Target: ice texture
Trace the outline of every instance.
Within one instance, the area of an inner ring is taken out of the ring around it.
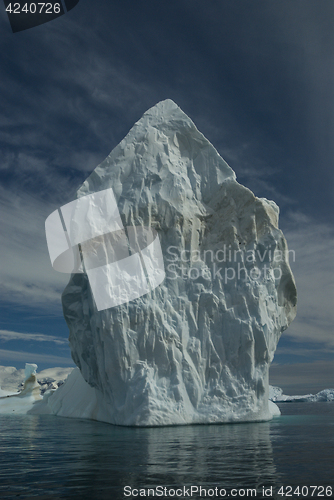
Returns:
[[[268,405],[268,371],[280,336],[296,315],[296,287],[289,265],[286,240],[278,227],[279,210],[275,202],[257,198],[249,189],[237,183],[235,174],[210,143],[197,129],[189,117],[171,100],[165,100],[147,111],[121,142],[93,172],[78,190],[78,198],[112,188],[124,227],[149,227],[156,231],[160,241],[166,274],[164,281],[156,288],[138,299],[101,311],[97,310],[86,274],[73,274],[62,296],[64,316],[70,331],[69,338],[73,360],[80,370],[74,370],[64,385],[48,398],[47,406],[54,414],[103,420],[112,424],[142,426],[268,420],[274,411]]]

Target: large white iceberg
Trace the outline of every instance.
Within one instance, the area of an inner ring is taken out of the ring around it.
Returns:
[[[120,425],[153,426],[177,424],[270,420],[273,411],[268,408],[268,371],[280,336],[296,315],[296,290],[288,259],[287,244],[278,226],[278,207],[274,202],[258,198],[248,189],[237,182],[235,174],[209,142],[173,101],[167,99],[147,111],[123,140],[93,172],[78,191],[78,199],[112,187],[124,227],[152,228],[157,232],[161,246],[166,276],[159,286],[139,298],[98,312],[86,273],[73,274],[62,296],[64,315],[69,328],[72,357],[79,369],[73,371],[66,383],[44,402],[44,410],[63,416],[92,418]],[[113,251],[112,247],[102,249],[107,253]]]

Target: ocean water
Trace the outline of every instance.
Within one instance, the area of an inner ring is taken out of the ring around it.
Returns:
[[[162,498],[325,498],[334,497],[334,403],[285,403],[279,405],[283,415],[270,422],[260,423],[220,425],[202,425],[158,428],[123,428],[97,422],[44,415],[38,416],[0,416],[0,499],[50,499],[111,500],[155,497]]]

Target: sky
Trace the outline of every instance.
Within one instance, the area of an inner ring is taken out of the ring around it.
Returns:
[[[287,394],[314,392],[334,386],[333,282],[334,274],[334,168],[334,4],[332,0],[282,0],[275,2],[264,0],[170,0],[166,2],[147,0],[81,0],[70,12],[48,23],[13,34],[4,7],[0,7],[0,364],[22,368],[26,362],[36,362],[41,370],[52,366],[73,366],[68,341],[68,329],[62,314],[61,294],[70,276],[52,270],[46,244],[44,226],[46,217],[62,205],[73,200],[77,189],[91,172],[123,138],[147,109],[164,99],[173,99],[190,118],[235,171],[239,182],[251,189],[258,196],[274,200],[280,206],[280,226],[296,256],[291,265],[297,283],[298,311],[296,319],[281,337],[270,372],[270,382],[283,388]]]

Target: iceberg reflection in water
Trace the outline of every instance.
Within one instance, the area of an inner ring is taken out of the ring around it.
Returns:
[[[21,499],[35,497],[53,499],[59,498],[96,499],[124,499],[124,487],[139,488],[155,488],[161,486],[174,489],[196,485],[205,488],[257,488],[257,498],[261,498],[262,487],[272,487],[275,493],[281,485],[333,484],[331,477],[334,456],[333,427],[334,405],[327,403],[294,404],[283,404],[283,416],[270,422],[221,425],[205,425],[151,428],[134,428],[118,427],[92,421],[62,418],[48,415],[4,416],[0,417],[1,433],[0,466],[0,498],[12,498],[19,494]],[[293,415],[297,408],[299,415]],[[273,494],[272,498],[282,498]]]

